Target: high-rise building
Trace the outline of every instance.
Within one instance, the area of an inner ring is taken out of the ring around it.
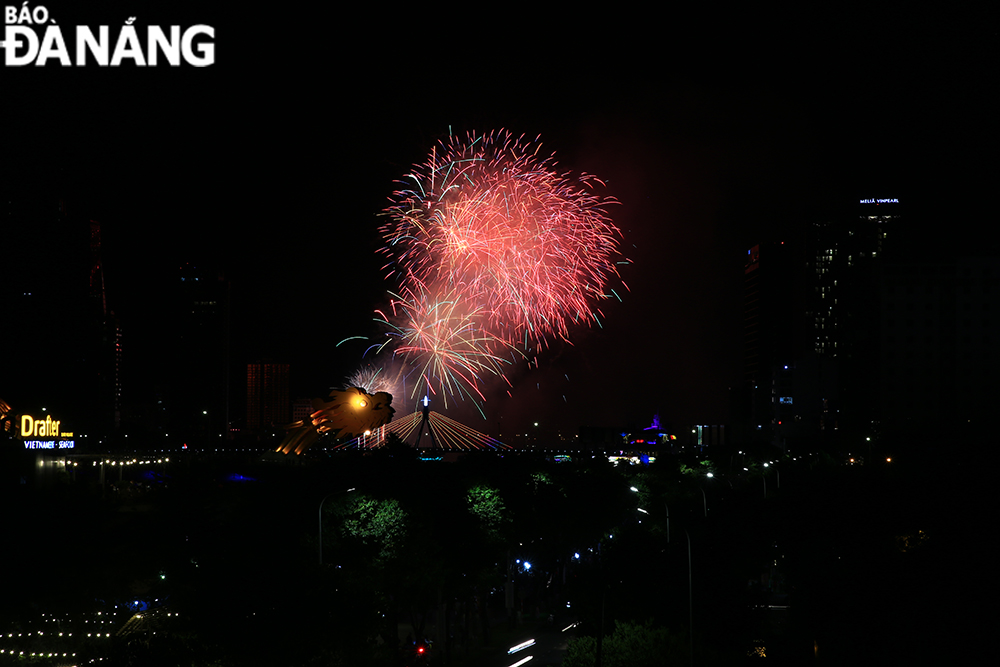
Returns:
[[[859,201],[860,211],[807,225],[796,235],[755,245],[748,252],[744,275],[744,354],[745,384],[737,403],[737,421],[742,423],[742,437],[766,441],[784,449],[797,439],[830,436],[855,437],[874,430],[878,417],[879,309],[878,286],[891,229],[899,220],[898,199],[873,199]]]
[[[796,392],[791,385],[795,376],[791,371],[803,358],[803,324],[801,314],[803,295],[801,247],[792,241],[778,240],[758,244],[748,250],[744,271],[744,385],[734,415],[743,439],[777,442],[779,436],[777,428],[786,425],[781,415],[792,405]],[[801,412],[806,406],[801,402],[797,409]]]
[[[113,301],[105,291],[100,225],[68,206],[55,187],[7,182],[0,184],[0,216],[3,220],[3,244],[8,250],[0,264],[0,305],[3,324],[0,340],[3,356],[0,391],[21,412],[39,411],[44,408],[62,415],[75,432],[98,438],[112,433],[119,424],[122,393],[121,370],[122,330],[108,303]]]
[[[229,282],[221,271],[200,265],[183,264],[175,274],[172,292],[174,299],[173,317],[169,323],[174,334],[170,341],[173,362],[167,371],[164,395],[167,402],[168,426],[171,436],[216,443],[227,438],[229,433],[230,355],[229,313],[230,303]]]
[[[260,362],[247,364],[247,428],[251,430],[267,429],[273,426],[282,426],[291,423],[291,403],[289,383],[289,365],[281,363]]]
[[[1000,260],[995,257],[964,257],[936,260],[926,257],[895,262],[885,267],[880,284],[880,338],[882,353],[879,368],[879,406],[883,430],[902,432],[929,441],[940,435],[964,431],[981,433],[991,431],[1000,395],[997,379],[1000,374],[1000,355],[995,350],[1000,337]]]
[[[809,337],[808,344],[818,358],[817,366],[822,376],[819,383],[825,404],[822,429],[845,430],[853,436],[868,435],[878,428],[878,367],[880,356],[879,321],[879,280],[899,231],[902,215],[898,198],[860,199],[857,214],[814,224],[807,239],[805,323]]]
[[[90,265],[88,294],[91,305],[90,309],[93,315],[92,323],[96,326],[95,337],[100,339],[100,350],[96,380],[104,409],[104,421],[115,430],[120,426],[122,413],[122,333],[120,324],[114,312],[109,309],[104,280],[103,254],[101,247],[101,226],[98,221],[89,220],[89,261]]]

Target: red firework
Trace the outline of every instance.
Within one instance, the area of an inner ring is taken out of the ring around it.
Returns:
[[[404,183],[408,186],[395,192],[385,212],[389,219],[381,228],[386,247],[405,286],[420,285],[457,293],[487,320],[491,336],[511,342],[529,339],[541,343],[549,336],[567,337],[570,323],[592,323],[598,317],[594,303],[606,297],[605,286],[615,272],[619,233],[604,208],[615,200],[595,194],[593,186],[604,183],[586,174],[574,178],[557,172],[552,157],[538,158],[541,145],[501,132],[484,136],[469,135],[465,141],[452,137],[435,149],[424,164],[416,167]]]

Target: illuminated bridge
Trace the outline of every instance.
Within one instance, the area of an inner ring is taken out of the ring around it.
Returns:
[[[414,444],[414,432],[420,429],[415,446],[422,449],[421,443],[424,439],[424,426],[427,426],[427,435],[431,441],[430,448],[448,451],[508,450],[512,448],[492,437],[479,432],[461,423],[436,412],[424,409],[410,414],[375,429],[367,435],[363,435],[336,446],[332,449],[360,448],[365,449],[375,449],[385,445],[390,434],[396,434],[403,442]]]

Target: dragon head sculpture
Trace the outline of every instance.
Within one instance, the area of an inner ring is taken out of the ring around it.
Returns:
[[[363,388],[350,387],[342,390],[332,389],[326,399],[316,398],[312,400],[313,411],[308,420],[300,420],[285,427],[288,432],[277,451],[285,454],[294,453],[301,454],[310,448],[323,435],[329,434],[335,437],[346,438],[358,437],[388,423],[395,412],[391,405],[392,395],[386,392],[377,392],[369,395]]]

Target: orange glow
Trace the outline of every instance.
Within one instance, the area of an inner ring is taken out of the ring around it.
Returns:
[[[391,407],[392,395],[386,392],[378,392],[369,395],[362,389],[353,387],[343,390],[331,390],[326,399],[316,398],[312,401],[313,411],[308,421],[304,420],[285,426],[288,432],[277,450],[285,454],[293,453],[301,454],[310,448],[323,435],[327,434],[339,438],[353,438],[389,423],[395,410]]]

